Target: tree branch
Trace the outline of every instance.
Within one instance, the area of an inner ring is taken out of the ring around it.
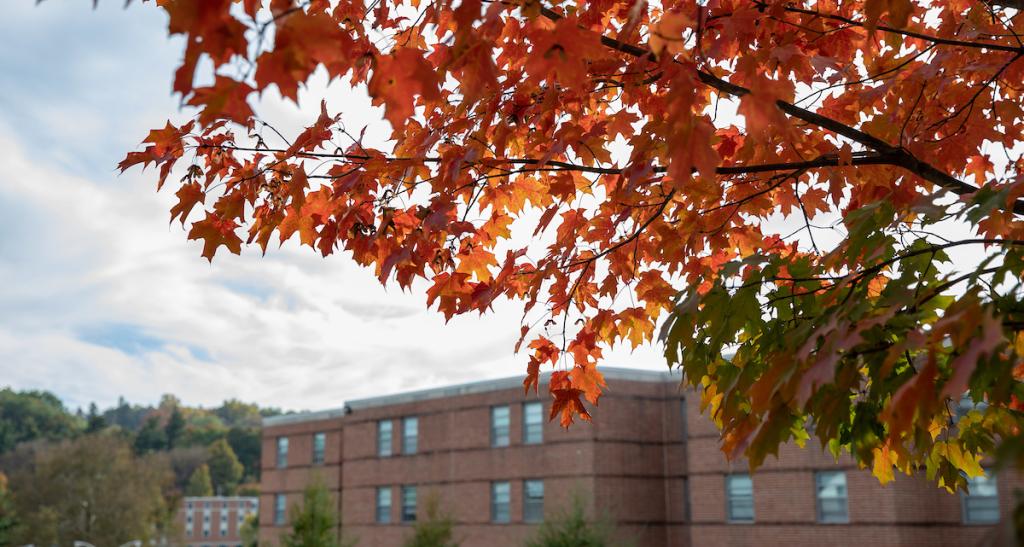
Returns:
[[[891,165],[898,166],[925,180],[959,195],[967,195],[977,191],[977,187],[960,180],[916,157],[904,148],[891,145],[883,140],[851,126],[779,99],[775,105],[788,115],[851,140],[891,158]],[[706,71],[697,69],[697,75],[701,82],[721,92],[738,98],[750,94],[749,89],[729,82]],[[600,42],[607,47],[640,58],[646,58],[653,62],[657,61],[656,55],[650,50],[601,35]],[[541,14],[552,21],[562,19],[562,15],[546,7],[541,7]],[[1024,201],[1016,200],[1011,208],[1015,214],[1024,215]]]

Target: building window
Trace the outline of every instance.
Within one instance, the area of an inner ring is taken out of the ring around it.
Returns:
[[[491,408],[491,447],[504,447],[510,444],[510,406],[496,406]]]
[[[277,437],[277,468],[283,468],[287,467],[288,453],[288,448],[289,444],[288,437]]]
[[[319,432],[321,433],[315,433],[313,437],[313,449],[312,464],[323,464],[325,455],[326,437],[325,433]]]
[[[727,505],[727,517],[730,522],[754,522],[754,504],[752,478],[747,474],[734,474],[725,476],[725,481]]]
[[[544,512],[543,508],[544,498],[544,484],[542,480],[526,480],[523,484],[523,518],[524,522],[533,523],[544,521]]]
[[[377,437],[378,443],[378,455],[381,457],[388,457],[392,455],[392,433],[393,425],[391,420],[382,420],[378,422],[378,433]]]
[[[508,523],[510,520],[510,501],[511,495],[509,482],[493,482],[491,485],[491,516],[492,522],[499,523]]]
[[[844,471],[820,471],[815,473],[818,523],[845,523],[849,521],[848,512],[846,476]]]
[[[285,496],[282,494],[276,494],[275,498],[274,515],[274,525],[281,526],[285,524],[286,500]]]
[[[417,491],[415,486],[403,486],[401,490],[401,522],[415,522],[416,518]]]
[[[418,417],[407,417],[402,419],[402,453],[407,455],[416,453],[418,448]]]
[[[190,512],[193,508],[193,503],[191,502],[187,502],[187,508]]]
[[[523,444],[537,444],[543,442],[543,407],[541,402],[532,402],[523,404]]]
[[[376,493],[376,522],[383,524],[390,523],[391,519],[392,495],[391,487],[378,487]]]
[[[185,533],[186,535],[191,537],[193,534],[193,528],[191,525],[187,525],[186,528]]]
[[[691,519],[691,498],[688,478],[684,477],[682,480],[683,500],[683,521],[689,523]]]
[[[968,492],[961,492],[963,522],[969,524],[992,524],[1000,521],[1000,512],[996,478],[986,471],[984,475],[967,479],[968,487]]]

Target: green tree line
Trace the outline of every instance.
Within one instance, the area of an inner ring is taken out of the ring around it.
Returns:
[[[133,405],[121,398],[115,406],[101,411],[95,404],[91,404],[86,412],[68,410],[59,398],[49,392],[32,390],[20,391],[5,388],[0,390],[0,456],[11,453],[19,444],[30,442],[71,440],[81,435],[109,430],[127,441],[137,454],[166,453],[170,456],[177,486],[183,489],[194,472],[203,463],[209,464],[214,493],[233,494],[239,486],[257,484],[259,480],[260,452],[260,425],[263,417],[281,414],[281,410],[229,399],[215,408],[188,407],[172,395],[164,395],[157,405]],[[235,462],[241,465],[241,473],[236,477]]]
[[[263,417],[280,413],[278,409],[267,409],[232,399],[214,408],[189,407],[173,396],[165,395],[156,406],[130,405],[122,398],[115,407],[102,410],[92,403],[86,411],[68,409],[57,396],[45,391],[18,391],[0,388],[0,547],[29,544],[44,545],[69,544],[77,539],[99,545],[119,545],[134,539],[176,538],[173,518],[183,495],[255,495],[258,491],[260,456],[260,425]]]

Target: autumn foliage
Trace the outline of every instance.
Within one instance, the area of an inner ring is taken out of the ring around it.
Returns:
[[[211,260],[222,247],[237,255],[246,244],[267,250],[293,239],[325,256],[340,252],[404,289],[425,281],[427,302],[446,316],[487,312],[498,298],[522,302],[525,311],[519,349],[528,359],[525,388],[536,388],[541,367],[552,367],[552,415],[567,426],[597,404],[605,383],[597,366],[609,346],[652,342],[658,327],[669,364],[680,366],[723,433],[723,451],[758,465],[782,443],[816,437],[833,451],[847,450],[884,481],[924,465],[937,483],[954,489],[979,472],[980,458],[1000,445],[1009,456],[1024,452],[1020,439],[1024,311],[1020,303],[1024,237],[1021,145],[1024,138],[1024,23],[1016,0],[967,1],[561,0],[310,0],[156,0],[169,16],[169,31],[187,39],[173,89],[196,110],[193,122],[156,130],[119,167],[156,166],[160,186],[173,179],[178,202],[171,212]],[[254,111],[258,96],[271,88],[292,101],[316,71],[369,94],[391,128],[391,142],[374,147],[323,102],[316,122],[297,135],[280,134]]]

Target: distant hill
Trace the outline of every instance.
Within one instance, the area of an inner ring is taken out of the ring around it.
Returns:
[[[13,472],[19,458],[11,455],[18,446],[26,443],[55,442],[102,431],[115,433],[130,442],[138,453],[167,453],[176,477],[176,483],[183,488],[189,477],[208,457],[206,449],[222,438],[227,442],[244,468],[243,484],[252,485],[259,482],[260,442],[261,418],[286,413],[279,408],[261,408],[257,404],[231,399],[214,408],[192,407],[185,405],[174,395],[164,395],[157,406],[130,404],[122,397],[116,406],[101,411],[94,403],[88,410],[70,411],[55,394],[34,390],[18,391],[4,387],[0,392],[0,470]]]

